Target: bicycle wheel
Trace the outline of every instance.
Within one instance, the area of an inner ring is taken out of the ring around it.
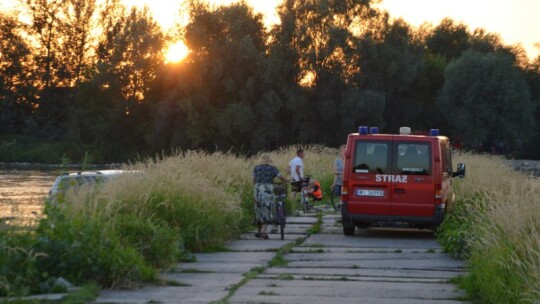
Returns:
[[[309,203],[307,191],[306,189],[302,189],[301,202],[303,210],[303,211],[305,214],[309,212]]]
[[[284,239],[284,235],[285,221],[285,217],[283,213],[282,214],[279,220],[280,231],[281,239],[282,240]]]
[[[337,200],[340,198],[336,197],[336,193],[335,188],[337,186],[335,186],[331,188],[330,195],[330,201],[334,209],[337,209],[336,204],[337,206]]]
[[[332,203],[332,207],[334,207],[334,210],[338,210],[340,207],[341,199],[341,195],[338,195],[337,192],[336,187],[340,187],[338,186],[333,186],[335,187],[331,189],[330,194],[330,202]],[[341,192],[340,190],[339,192]]]

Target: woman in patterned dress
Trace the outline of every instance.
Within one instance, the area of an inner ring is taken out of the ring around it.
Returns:
[[[276,176],[286,183],[288,179],[282,176],[278,169],[272,165],[272,160],[269,153],[262,153],[260,164],[255,167],[253,171],[254,195],[255,199],[254,212],[254,222],[258,227],[258,231],[255,235],[257,238],[268,239],[266,231],[268,223],[272,223],[275,219],[275,210],[273,186],[273,181]]]

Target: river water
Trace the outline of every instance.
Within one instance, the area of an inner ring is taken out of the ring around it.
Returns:
[[[33,220],[38,218],[41,214],[47,194],[55,179],[61,172],[57,169],[0,169],[0,220],[10,221],[14,219],[25,220]]]

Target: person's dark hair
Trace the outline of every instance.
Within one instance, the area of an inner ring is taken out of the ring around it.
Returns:
[[[296,154],[299,156],[303,151],[304,153],[304,150],[302,149],[298,149]]]

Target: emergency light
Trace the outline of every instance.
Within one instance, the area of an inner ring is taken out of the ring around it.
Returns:
[[[430,136],[439,136],[439,129],[430,129]]]
[[[359,129],[359,134],[362,135],[367,135],[368,133],[368,127],[366,126],[360,126]]]
[[[399,131],[400,135],[410,135],[411,133],[411,128],[409,127],[400,127]]]
[[[370,130],[370,134],[378,134],[379,132],[379,128],[377,127],[371,127]]]

